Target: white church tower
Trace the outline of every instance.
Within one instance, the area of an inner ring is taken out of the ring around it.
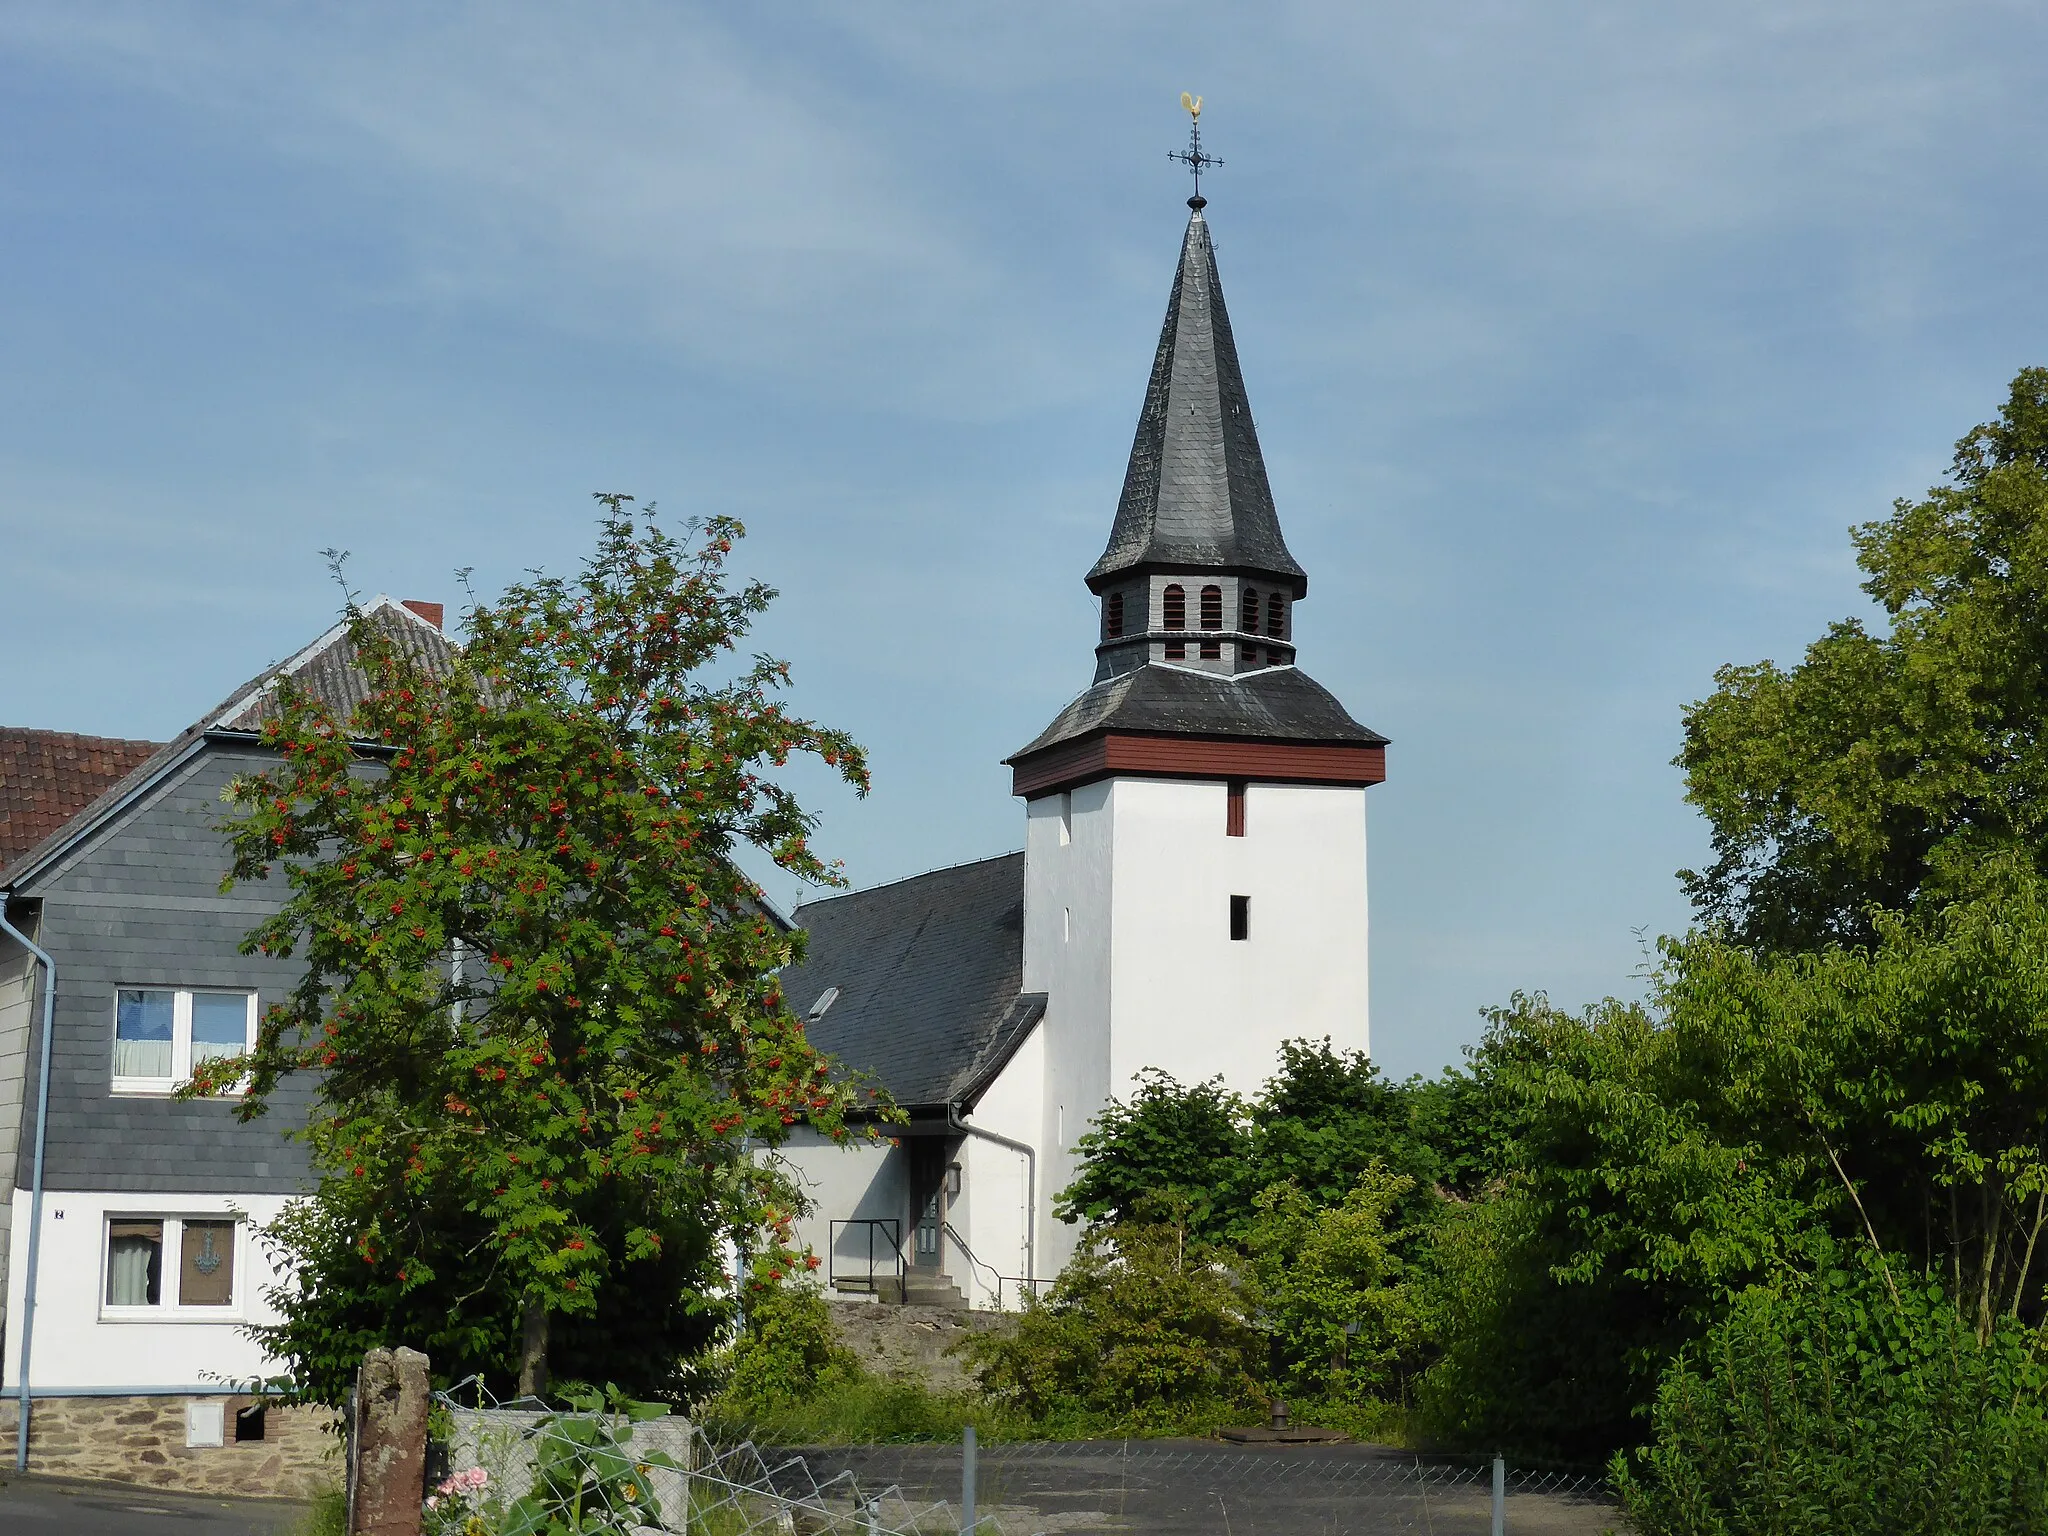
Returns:
[[[1022,986],[1047,1000],[1039,1031],[1043,1118],[1036,1218],[1039,1274],[1057,1273],[1079,1232],[1051,1217],[1052,1200],[1074,1177],[1073,1145],[1112,1097],[1127,1094],[1141,1068],[1161,1067],[1186,1083],[1221,1075],[1230,1088],[1251,1093],[1274,1071],[1283,1039],[1328,1036],[1341,1048],[1369,1048],[1365,789],[1385,778],[1385,742],[1297,667],[1291,614],[1308,581],[1282,538],[1197,194],[1108,546],[1085,579],[1101,603],[1094,683],[1008,763],[1026,806]]]

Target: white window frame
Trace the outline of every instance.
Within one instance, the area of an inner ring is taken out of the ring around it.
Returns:
[[[99,1278],[97,1296],[99,1321],[111,1323],[240,1323],[245,1321],[249,1222],[241,1211],[185,1211],[176,1215],[161,1212],[124,1210],[104,1213],[101,1223]],[[175,1300],[182,1275],[183,1231],[185,1222],[232,1223],[231,1256],[233,1267],[231,1297],[225,1306],[181,1305]],[[118,1305],[108,1302],[111,1261],[111,1226],[118,1222],[160,1222],[163,1228],[160,1255],[160,1295],[164,1298],[154,1305]]]
[[[140,1077],[113,1075],[110,1079],[111,1091],[118,1095],[170,1097],[192,1074],[192,1002],[195,994],[244,996],[247,1009],[243,1051],[254,1049],[258,1015],[256,990],[227,987],[175,987],[158,984],[119,984],[114,991],[114,1026],[109,1038],[110,1061],[119,1026],[119,996],[124,991],[172,992],[174,998],[171,1073],[169,1077]],[[235,1091],[237,1084],[222,1088],[222,1095]]]

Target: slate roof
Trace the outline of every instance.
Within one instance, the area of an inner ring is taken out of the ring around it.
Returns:
[[[782,974],[783,992],[799,1014],[808,1014],[830,987],[839,994],[808,1030],[811,1041],[852,1068],[872,1074],[905,1108],[971,1107],[1044,1012],[1045,995],[1021,993],[1024,861],[1021,851],[933,872],[868,890],[813,901],[798,908],[795,920],[809,935],[806,959]]]
[[[161,743],[98,737],[22,728],[0,727],[0,868],[50,837],[103,793],[159,750]]]
[[[333,625],[311,644],[283,662],[268,666],[167,744],[130,743],[153,751],[24,850],[0,846],[0,883],[12,884],[26,877],[97,826],[133,794],[150,783],[216,733],[255,734],[275,712],[275,678],[288,673],[345,718],[366,693],[365,676],[356,665],[345,622]],[[395,600],[381,596],[364,607],[373,620],[389,629],[414,656],[432,667],[446,666],[454,648],[437,627]]]
[[[1282,537],[1226,310],[1205,220],[1197,207],[1190,218],[1109,544],[1086,578],[1093,591],[1120,573],[1151,567],[1209,567],[1250,571],[1288,578],[1297,597],[1306,593],[1307,579]]]
[[[1330,745],[1382,745],[1389,739],[1354,720],[1334,695],[1293,666],[1236,674],[1200,672],[1161,664],[1148,664],[1093,685],[1073,700],[1037,738],[1004,761],[1012,763],[1051,746],[1107,730],[1140,734],[1256,739]]]

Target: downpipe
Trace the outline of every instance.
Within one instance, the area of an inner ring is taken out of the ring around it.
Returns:
[[[41,1049],[32,1171],[30,1218],[26,1262],[20,1360],[18,1364],[18,1426],[16,1472],[27,1472],[32,1398],[30,1380],[42,1217],[46,1132],[53,1048],[54,959],[6,919],[5,892],[0,892],[0,930],[23,946],[45,971],[41,991]]]
[[[1026,1280],[1035,1287],[1036,1151],[1032,1146],[987,1129],[967,1123],[957,1103],[948,1103],[947,1108],[947,1123],[951,1130],[985,1140],[1022,1154],[1026,1158],[1027,1174],[1026,1230],[1025,1236]]]

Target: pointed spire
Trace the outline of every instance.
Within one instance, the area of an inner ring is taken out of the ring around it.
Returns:
[[[1217,274],[1201,197],[1188,199],[1192,210],[1109,544],[1086,578],[1094,592],[1121,574],[1161,567],[1244,572],[1283,579],[1297,598],[1306,592],[1307,577],[1288,551],[1281,534]]]

